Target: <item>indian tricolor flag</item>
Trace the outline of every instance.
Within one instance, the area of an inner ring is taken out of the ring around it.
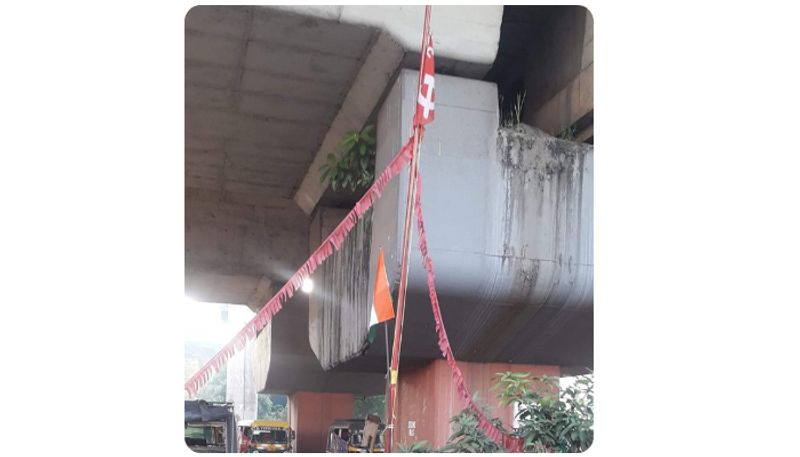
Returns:
[[[385,267],[383,249],[381,248],[379,252],[378,264],[376,274],[373,301],[369,325],[369,332],[368,336],[370,343],[373,342],[377,332],[377,325],[395,317],[394,309],[390,292],[388,278]]]

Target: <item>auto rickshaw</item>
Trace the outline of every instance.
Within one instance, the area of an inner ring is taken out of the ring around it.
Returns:
[[[376,438],[370,449],[368,443],[364,442],[364,431],[366,423],[366,419],[341,419],[336,421],[330,426],[328,436],[326,448],[326,452],[331,453],[365,453],[369,452],[378,453],[384,453],[383,435],[385,430],[385,424],[379,423]]]

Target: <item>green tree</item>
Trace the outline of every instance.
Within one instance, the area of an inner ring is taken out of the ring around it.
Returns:
[[[287,421],[287,410],[285,404],[278,404],[276,396],[268,394],[258,394],[257,417],[259,419]]]
[[[368,396],[359,396],[355,398],[354,405],[354,416],[358,418],[364,418],[369,414],[378,415],[382,421],[385,414],[385,395]]]
[[[218,372],[214,374],[210,380],[199,389],[196,395],[196,398],[205,400],[209,402],[226,402],[226,389],[227,383],[226,366],[223,366]]]

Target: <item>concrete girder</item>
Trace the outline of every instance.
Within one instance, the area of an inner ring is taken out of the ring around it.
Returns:
[[[431,25],[437,57],[490,66],[494,61],[498,47],[503,11],[503,6],[498,5],[480,6],[446,6],[438,5],[432,7],[431,18]],[[340,6],[326,5],[322,6],[291,5],[272,7],[338,22],[371,26],[387,32],[408,52],[419,52],[424,12],[424,5],[404,6],[374,6],[356,5]]]
[[[585,117],[593,113],[593,64],[589,64],[563,89],[556,94],[531,116],[531,123],[549,134],[556,135]],[[593,131],[580,137],[586,139],[593,135]]]
[[[557,135],[570,127],[575,128],[575,141],[585,141],[593,136],[593,33],[593,18],[589,10],[583,7],[569,7],[559,11],[553,19],[553,23],[539,40],[545,43],[553,43],[544,48],[540,55],[531,55],[528,62],[529,70],[526,77],[529,91],[526,95],[522,119],[524,123],[541,129],[550,135]]]

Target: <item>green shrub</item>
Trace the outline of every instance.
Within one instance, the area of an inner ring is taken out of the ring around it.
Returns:
[[[431,444],[426,440],[421,440],[423,441],[418,441],[411,444],[401,443],[396,446],[393,450],[393,452],[400,453],[429,453],[433,452]]]
[[[502,406],[518,405],[517,417],[519,424],[511,433],[524,439],[524,452],[552,453],[583,452],[591,446],[593,439],[593,375],[577,376],[574,385],[559,390],[558,377],[531,377],[529,373],[497,372],[498,381],[494,388],[499,390],[498,397]],[[483,430],[478,428],[478,417],[472,410],[466,409],[451,418],[452,432],[446,444],[435,452],[494,453],[507,451],[487,437]],[[393,452],[434,452],[428,441],[421,441],[411,444],[399,444]],[[500,419],[494,418],[493,423],[503,430]]]
[[[558,378],[546,377],[530,378],[528,373],[503,372],[498,374],[499,380],[495,387],[500,390],[498,397],[503,405],[519,404],[519,410],[516,416],[520,424],[513,432],[524,439],[524,451],[529,452],[583,452],[591,446],[593,439],[593,375],[578,376],[574,385],[558,391]]]
[[[503,448],[486,436],[485,432],[478,427],[478,417],[471,409],[464,409],[458,415],[451,417],[452,431],[447,443],[436,452],[478,453],[485,453],[506,452]],[[499,419],[493,419],[494,424],[501,427]],[[484,412],[487,412],[484,407]]]
[[[323,172],[320,179],[323,184],[327,178],[332,190],[347,189],[354,191],[369,186],[374,180],[375,158],[375,149],[376,141],[373,135],[374,125],[368,125],[359,132],[351,132],[345,135],[340,144],[341,152],[340,157],[333,153],[328,153],[327,162],[319,169]]]

